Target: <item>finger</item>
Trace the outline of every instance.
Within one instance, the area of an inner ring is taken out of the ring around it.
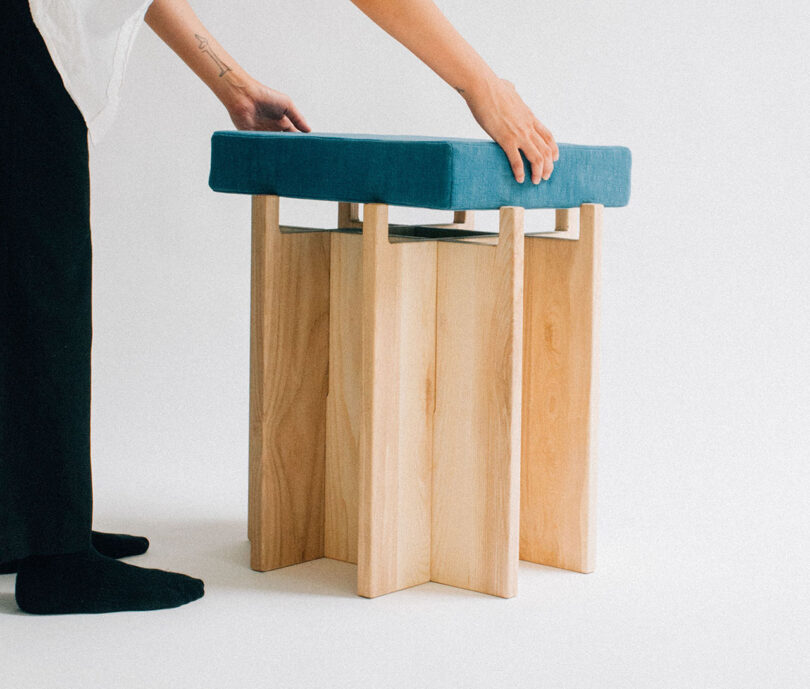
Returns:
[[[558,148],[555,140],[549,129],[536,119],[535,121],[534,128],[551,150],[553,155],[558,155]]]
[[[559,157],[559,148],[551,132],[541,123],[538,120],[535,125],[535,128],[550,148],[551,149],[553,161],[557,161]]]
[[[507,156],[514,176],[517,182],[522,184],[525,179],[525,172],[524,163],[519,150],[515,144],[510,146],[502,146],[503,149]]]
[[[285,115],[277,121],[277,130],[289,132],[297,132],[299,131],[288,117]]]
[[[542,178],[547,181],[553,171],[553,155],[551,149],[543,138],[539,134],[535,132],[533,136],[533,142],[540,152],[543,158],[542,169]]]
[[[300,131],[307,132],[311,131],[310,127],[303,116],[293,103],[290,105],[286,112],[287,116],[291,121]]]
[[[268,131],[272,132],[279,131],[295,131],[294,127],[288,118],[284,116],[280,118],[274,118],[264,117],[257,120],[251,129],[258,131]]]
[[[544,156],[534,142],[529,139],[524,143],[520,147],[531,165],[531,176],[533,184],[538,184],[542,177],[544,170]]]

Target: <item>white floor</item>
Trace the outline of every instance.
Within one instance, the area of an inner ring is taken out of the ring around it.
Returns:
[[[654,539],[655,528],[643,519],[602,535],[597,573],[582,575],[521,563],[518,598],[504,600],[431,583],[370,601],[354,595],[355,566],[325,559],[264,574],[250,571],[241,506],[235,501],[231,509],[182,508],[152,503],[140,505],[145,516],[132,516],[136,510],[96,506],[98,526],[147,534],[153,542],[149,553],[130,562],[188,572],[206,580],[205,598],[176,610],[94,616],[33,617],[18,612],[13,599],[13,576],[0,576],[0,686],[24,689],[31,687],[212,688],[266,686],[293,687],[744,687],[808,687],[806,573],[790,563],[763,561],[756,541],[748,554],[734,538],[716,540],[719,548],[711,558],[689,538],[677,543],[666,521],[657,524],[665,537]]]

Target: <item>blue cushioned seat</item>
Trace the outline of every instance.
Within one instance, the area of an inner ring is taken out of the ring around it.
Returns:
[[[374,203],[451,210],[480,210],[511,206],[530,208],[570,208],[585,203],[597,203],[613,207],[626,205],[629,201],[631,157],[629,148],[559,144],[560,155],[550,179],[537,185],[531,183],[528,163],[525,183],[517,184],[505,154],[493,140],[394,135],[221,131],[213,133],[210,185],[214,191],[362,203]]]

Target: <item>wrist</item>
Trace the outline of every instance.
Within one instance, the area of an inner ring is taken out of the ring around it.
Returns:
[[[488,66],[483,70],[477,71],[469,78],[454,85],[455,89],[468,103],[473,99],[478,99],[481,95],[493,92],[501,80]]]
[[[241,69],[232,69],[221,75],[215,77],[210,86],[217,97],[229,111],[247,107],[254,101],[255,81]]]

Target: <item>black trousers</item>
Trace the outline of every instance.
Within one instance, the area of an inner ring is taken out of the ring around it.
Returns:
[[[0,169],[0,562],[33,555],[73,552],[89,547],[92,510],[90,455],[91,274],[92,258],[90,222],[87,132],[83,118],[67,92],[31,17],[27,0],[1,0],[0,5]]]

